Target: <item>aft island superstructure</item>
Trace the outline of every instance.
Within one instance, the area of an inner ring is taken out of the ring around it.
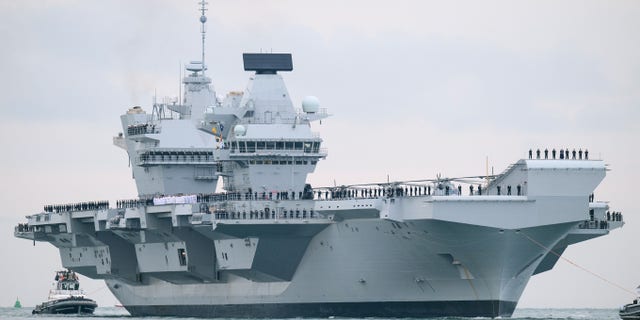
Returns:
[[[137,199],[118,201],[113,208],[106,201],[44,207],[46,211],[28,216],[28,224],[16,227],[16,237],[48,242],[59,248],[63,266],[93,279],[104,279],[112,293],[133,316],[258,317],[355,317],[510,316],[531,276],[551,269],[568,245],[605,235],[624,224],[620,216],[611,217],[608,204],[591,198],[591,194],[605,176],[607,167],[603,161],[581,157],[547,158],[538,156],[516,161],[499,175],[456,178],[443,178],[315,188],[305,182],[320,160],[328,156],[321,137],[311,129],[314,122],[329,116],[316,97],[305,97],[301,109],[295,108],[280,73],[294,70],[290,53],[252,53],[243,55],[244,69],[253,73],[245,90],[228,93],[224,99],[217,98],[203,60],[187,64],[183,100],[154,104],[150,113],[136,105],[121,116],[123,132],[114,138],[114,144],[127,151],[138,192]],[[224,188],[215,190],[220,179]]]

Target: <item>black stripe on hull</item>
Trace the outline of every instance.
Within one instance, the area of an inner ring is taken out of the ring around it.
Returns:
[[[274,304],[247,304],[225,305],[180,305],[124,306],[132,316],[168,316],[214,318],[288,318],[303,317],[307,318],[346,317],[362,318],[367,317],[408,318],[443,317],[509,317],[515,309],[517,302],[493,300],[483,301],[436,301],[414,302],[361,302],[339,303],[296,303]]]

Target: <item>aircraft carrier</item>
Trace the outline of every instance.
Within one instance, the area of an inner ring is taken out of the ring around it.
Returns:
[[[327,153],[320,136],[312,130],[312,124],[329,116],[316,97],[304,97],[300,110],[294,106],[280,73],[294,70],[290,53],[244,53],[244,70],[251,72],[246,90],[218,97],[207,74],[204,49],[206,15],[202,2],[202,60],[187,64],[183,92],[177,100],[153,104],[149,109],[133,106],[121,116],[122,132],[113,138],[114,144],[127,152],[138,192],[136,199],[47,205],[15,228],[15,237],[50,243],[59,249],[63,266],[93,279],[102,279],[132,316],[168,316],[248,318],[325,317],[434,317],[438,316],[493,317],[511,315],[531,276],[551,270],[567,246],[601,236],[624,225],[620,214],[610,212],[608,203],[594,200],[592,194],[609,169],[602,160],[589,159],[587,151],[532,151],[497,175],[427,179],[313,188],[305,180]]]

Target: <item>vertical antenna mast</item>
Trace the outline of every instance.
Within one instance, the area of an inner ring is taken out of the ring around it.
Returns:
[[[205,24],[207,20],[207,17],[205,16],[206,10],[207,12],[206,6],[208,3],[203,0],[202,1],[198,3],[201,5],[201,14],[200,21],[202,25],[201,27],[202,41],[202,74],[204,77],[205,71],[205,37],[206,31]]]

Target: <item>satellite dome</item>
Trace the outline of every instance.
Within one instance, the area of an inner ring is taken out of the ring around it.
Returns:
[[[207,17],[203,15],[200,17],[200,21],[201,23],[205,23],[207,21]]]
[[[236,136],[244,136],[246,133],[246,128],[242,125],[236,125],[234,128],[234,132]]]
[[[302,104],[303,111],[306,113],[315,113],[319,111],[319,110],[320,103],[317,97],[313,96],[308,96],[303,99]]]

